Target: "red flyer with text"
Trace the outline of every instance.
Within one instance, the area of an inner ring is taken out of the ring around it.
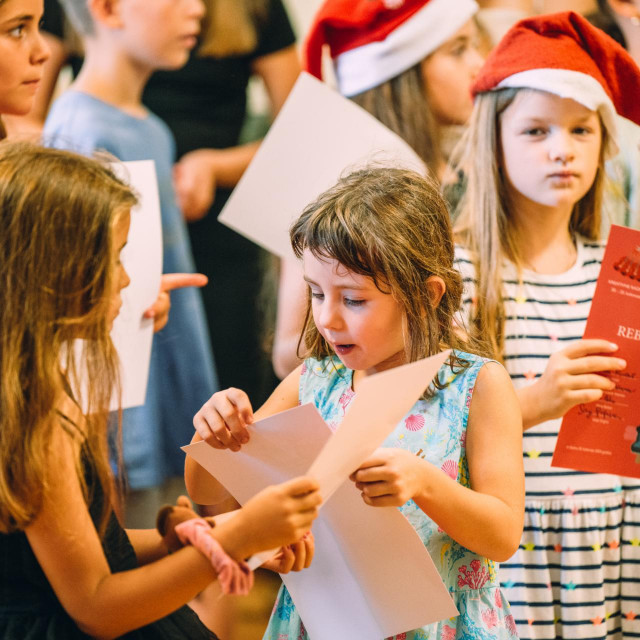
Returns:
[[[551,465],[584,471],[608,473],[631,477],[640,477],[640,231],[613,225],[609,238],[583,338],[607,339],[620,347],[615,355],[627,360],[626,370],[606,374],[616,385],[615,389],[607,392],[596,402],[576,406],[564,416]]]

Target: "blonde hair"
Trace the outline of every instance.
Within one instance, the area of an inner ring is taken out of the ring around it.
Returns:
[[[411,362],[434,354],[446,348],[467,349],[468,345],[454,331],[453,318],[461,305],[462,279],[454,264],[454,248],[448,211],[435,183],[412,171],[389,168],[367,168],[352,173],[340,179],[336,185],[319,196],[317,200],[308,206],[291,228],[290,236],[294,252],[300,259],[306,249],[319,259],[334,259],[349,271],[371,278],[380,291],[391,294],[402,307],[405,318],[405,349],[407,361]],[[308,354],[318,360],[334,354],[314,323],[309,295],[303,335]],[[439,276],[447,288],[438,304],[434,304],[427,282],[429,276]],[[454,355],[451,363],[462,366],[467,365]]]
[[[22,530],[37,516],[42,505],[44,484],[54,430],[60,423],[59,404],[64,395],[75,395],[75,401],[86,410],[86,425],[79,425],[74,434],[82,440],[82,460],[76,460],[76,467],[88,504],[96,482],[87,483],[84,476],[88,468],[105,494],[100,522],[102,528],[111,505],[112,484],[107,451],[107,424],[109,404],[114,390],[118,388],[117,357],[109,335],[108,314],[111,304],[114,270],[113,226],[118,217],[136,203],[136,196],[106,165],[69,152],[42,148],[30,143],[0,143],[0,213],[3,231],[0,243],[0,473],[0,533]],[[77,352],[77,338],[82,338],[83,349]],[[92,384],[82,385],[85,374]]]
[[[422,63],[418,63],[390,80],[353,97],[351,99],[407,142],[422,159],[434,176],[438,175],[438,171],[444,160],[441,148],[440,131],[437,120],[430,106],[422,73]]]
[[[261,20],[265,20],[266,8],[265,0],[205,0],[206,14],[202,24],[201,43],[197,50],[197,56],[220,58],[228,56],[246,55],[251,53],[258,47],[258,29]]]
[[[487,341],[493,357],[502,359],[504,344],[504,329],[505,317],[502,296],[502,263],[505,258],[514,263],[520,273],[523,266],[519,244],[509,212],[510,206],[505,180],[500,165],[501,152],[499,131],[501,116],[521,91],[534,91],[530,89],[504,89],[482,93],[476,97],[472,116],[462,144],[462,153],[455,173],[463,171],[467,179],[466,190],[455,211],[456,224],[454,231],[456,240],[471,252],[475,265],[477,285],[476,292],[477,303],[469,330],[472,336],[481,336]],[[600,163],[593,184],[583,198],[574,205],[569,225],[569,231],[591,240],[597,239],[600,233],[602,200],[604,188],[604,153],[607,143],[607,130],[601,126],[602,134]]]

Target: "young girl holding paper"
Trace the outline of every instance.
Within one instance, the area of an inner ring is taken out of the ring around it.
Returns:
[[[465,344],[453,330],[453,317],[461,303],[462,281],[453,264],[454,250],[448,213],[436,185],[409,171],[377,168],[354,172],[309,205],[290,231],[295,254],[302,259],[309,291],[305,338],[311,356],[284,380],[255,416],[246,393],[233,388],[214,394],[195,417],[196,440],[205,439],[212,447],[238,450],[251,436],[251,421],[312,401],[330,426],[337,427],[366,376],[432,355],[448,347],[455,349],[433,383],[376,453],[351,476],[366,502],[374,506],[397,506],[407,516],[427,547],[460,612],[460,616],[407,633],[406,638],[515,638],[514,622],[497,582],[495,562],[510,557],[518,545],[523,519],[523,497],[520,413],[508,376],[500,365],[463,351]],[[308,638],[288,591],[282,587],[265,637],[274,640]],[[186,469],[187,487],[196,501],[206,503],[220,499],[220,486],[189,457]]]
[[[599,239],[604,159],[615,147],[615,113],[640,124],[640,71],[622,48],[575,13],[564,13],[527,19],[512,28],[491,55],[474,83],[475,103],[463,165],[470,181],[457,225],[457,260],[466,284],[464,307],[469,333],[489,339],[494,357],[503,360],[518,391],[524,422],[524,460],[526,476],[526,516],[523,540],[515,556],[501,566],[501,581],[514,612],[520,638],[640,638],[640,480],[554,468],[550,464],[562,416],[575,405],[596,400],[615,385],[599,372],[624,369],[626,363],[616,356],[616,345],[604,340],[581,340],[604,252]]]
[[[121,307],[121,291],[130,281],[118,257],[127,239],[131,209],[137,202],[132,190],[102,164],[68,152],[45,149],[30,144],[3,142],[0,146],[0,214],[4,238],[0,246],[0,271],[4,280],[0,292],[0,492],[0,638],[66,640],[92,637],[173,639],[215,638],[184,605],[217,577],[225,591],[247,591],[252,577],[240,561],[252,552],[298,541],[310,527],[320,500],[314,479],[298,478],[260,493],[232,518],[211,528],[204,520],[190,520],[175,528],[184,546],[170,556],[161,535],[154,530],[123,531],[113,513],[114,484],[107,454],[107,419],[110,399],[117,385],[117,360],[109,333]]]

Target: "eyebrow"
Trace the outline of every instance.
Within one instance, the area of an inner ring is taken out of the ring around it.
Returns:
[[[16,16],[9,18],[5,21],[6,23],[30,21],[34,21],[35,20],[35,16],[31,14],[23,14],[25,15]]]
[[[366,290],[368,287],[357,285],[348,285],[340,285],[336,288],[341,289],[362,290]],[[306,276],[304,276],[304,280],[310,285],[314,285],[319,287],[320,285]]]

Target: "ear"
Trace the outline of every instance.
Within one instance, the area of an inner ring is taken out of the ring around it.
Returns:
[[[427,279],[426,284],[430,300],[433,307],[437,307],[446,291],[446,287],[443,278],[433,275]]]
[[[124,25],[121,14],[121,4],[120,0],[88,0],[88,8],[96,24],[101,25],[110,29],[121,29]]]

